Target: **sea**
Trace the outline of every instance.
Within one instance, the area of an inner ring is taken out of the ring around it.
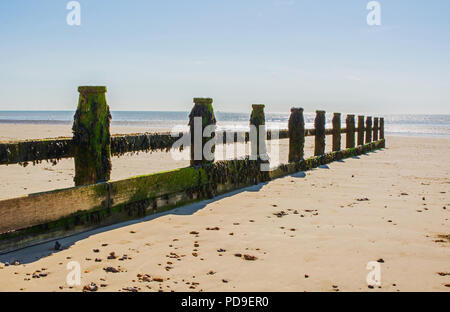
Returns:
[[[426,136],[435,136],[450,137],[450,115],[425,115],[403,114],[393,114],[391,115],[382,115],[385,119],[385,133],[391,135]],[[112,125],[136,127],[148,127],[150,132],[152,128],[172,130],[176,126],[187,129],[187,125],[189,112],[177,111],[112,111]],[[19,123],[28,124],[51,124],[70,125],[73,121],[74,111],[0,111],[0,124],[15,124]],[[235,129],[243,130],[248,129],[249,119],[249,113],[225,112],[216,111],[215,114],[218,128],[222,130],[231,129]],[[288,123],[289,113],[269,113],[266,113],[266,124],[268,129],[286,129]],[[304,115],[306,128],[313,128],[315,112],[305,112]],[[327,114],[327,127],[331,127],[331,122],[332,114]],[[345,119],[345,114],[342,114],[342,121],[344,127]]]

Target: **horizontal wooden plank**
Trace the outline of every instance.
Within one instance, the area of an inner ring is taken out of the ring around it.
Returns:
[[[85,211],[102,207],[107,197],[107,183],[84,186],[33,194],[23,197],[5,200],[0,201],[0,233],[26,228],[60,219],[68,216],[79,211]]]
[[[182,137],[183,133],[179,132],[178,136],[172,136],[171,133],[166,132],[162,133],[146,133],[138,134],[122,135],[118,135],[112,136],[111,141],[111,154],[114,156],[120,156],[126,153],[134,152],[147,151],[169,151],[172,147],[174,143]]]
[[[64,158],[73,157],[72,143],[72,139],[66,138],[61,139],[32,140],[12,142],[0,143],[0,164],[12,164],[16,163],[39,162],[45,160],[58,160]]]
[[[163,195],[167,195],[198,187],[207,183],[208,183],[205,171],[200,168],[187,167],[170,171],[134,177],[123,180],[111,182],[108,183],[110,187],[110,202],[111,206],[115,206],[147,199],[153,199]]]

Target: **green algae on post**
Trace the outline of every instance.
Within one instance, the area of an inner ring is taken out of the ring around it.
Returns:
[[[316,116],[314,124],[315,126],[315,144],[314,155],[316,156],[323,155],[325,152],[325,120],[326,122],[325,115],[325,111],[319,110],[316,111]]]
[[[106,91],[106,87],[94,87],[87,86],[77,88],[80,94],[77,110],[74,117],[73,129],[73,142],[75,169],[75,174],[74,181],[76,186],[96,183],[109,180],[111,171],[111,149],[110,126],[111,116],[109,108],[107,104],[105,95]]]
[[[372,117],[368,116],[366,119],[366,134],[365,143],[367,144],[372,142]]]
[[[214,159],[210,160],[206,159],[204,151],[204,147],[210,140],[214,140],[215,136],[215,132],[214,131],[210,134],[204,137],[203,133],[206,127],[216,125],[216,121],[212,104],[214,100],[211,98],[193,98],[194,105],[189,116],[189,122],[188,124],[190,128],[191,144],[190,148],[191,162],[191,166],[199,165],[214,161],[215,144],[216,143],[212,142],[211,151]],[[200,117],[202,121],[201,124],[201,133],[195,133],[195,117]],[[201,147],[196,147],[195,144],[195,135],[201,137]],[[195,151],[196,149],[200,150],[201,149],[201,155],[195,155]]]
[[[333,114],[332,125],[333,126],[332,133],[332,150],[333,152],[340,151],[341,149],[341,113],[335,113]]]
[[[288,124],[289,140],[289,159],[288,157],[289,162],[298,161],[303,159],[304,155],[305,131],[305,125],[303,113],[303,108],[291,108],[291,113]]]

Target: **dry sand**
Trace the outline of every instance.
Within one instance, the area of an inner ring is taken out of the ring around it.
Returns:
[[[94,282],[103,291],[264,291],[450,291],[450,164],[446,159],[450,149],[450,139],[436,138],[388,137],[386,149],[273,181],[231,193],[212,200],[178,208],[169,212],[60,240],[65,250],[52,253],[54,242],[0,256],[0,262],[19,260],[19,265],[0,265],[0,291],[81,291],[84,286]],[[382,286],[369,289],[366,282],[368,262],[378,260],[381,267]],[[149,155],[142,154],[121,163],[113,162],[113,170],[131,173],[139,169]],[[71,288],[66,284],[67,264],[71,261],[78,261],[81,267],[81,285]],[[35,180],[23,182],[23,174],[13,185],[0,185],[2,196],[6,192],[19,194],[18,183],[34,188]],[[31,169],[29,175],[42,180],[48,170],[30,167],[24,168],[17,167],[15,173]],[[53,176],[71,178],[69,163],[65,170],[57,168]],[[3,179],[12,183],[10,174],[2,165],[0,173]],[[71,186],[71,181],[59,181],[49,185]],[[106,267],[118,269],[118,273],[105,272]],[[117,259],[106,259],[112,251],[117,255]],[[146,170],[159,166],[152,160]],[[40,190],[48,186],[40,183]],[[42,277],[33,279],[33,273]]]

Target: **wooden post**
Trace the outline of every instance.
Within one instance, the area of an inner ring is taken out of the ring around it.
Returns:
[[[316,111],[315,126],[315,149],[314,154],[315,156],[319,156],[325,154],[325,120],[326,122],[325,115],[325,111],[318,110]]]
[[[305,131],[305,125],[303,113],[303,108],[291,108],[291,114],[289,120],[288,126],[289,138],[289,162],[293,162],[302,160],[304,156]]]
[[[346,136],[346,148],[351,148],[355,147],[355,115],[347,115],[346,122],[346,131],[347,129]]]
[[[335,113],[334,112],[332,121],[333,131],[332,150],[333,151],[340,151],[341,149],[341,113]]]
[[[374,118],[373,127],[373,141],[378,141],[378,132],[379,122],[379,118],[377,117]]]
[[[366,134],[365,143],[367,144],[372,142],[372,117],[368,116],[366,119]]]
[[[193,98],[194,105],[189,116],[190,137],[191,143],[190,151],[191,159],[190,164],[193,166],[200,165],[214,161],[215,143],[212,141],[211,149],[212,155],[212,159],[207,158],[204,152],[205,145],[211,140],[214,140],[215,132],[213,132],[203,137],[205,128],[209,126],[215,126],[216,121],[212,104],[214,100],[211,98]]]
[[[358,134],[357,138],[358,146],[360,146],[364,145],[364,140],[365,120],[364,116],[359,115],[358,118]]]
[[[380,130],[379,128],[380,139],[384,139],[385,138],[384,135],[384,118],[380,118]]]
[[[261,154],[266,156],[266,141],[265,120],[265,116],[264,109],[265,105],[261,104],[252,104],[252,110],[250,118],[250,126],[254,126],[256,132],[253,137],[256,137],[256,142],[252,141],[251,146],[252,151],[251,152],[252,155],[256,156],[257,160],[261,160]],[[252,138],[252,135],[249,137]],[[267,159],[262,159],[265,160]]]
[[[102,86],[83,86],[78,88],[80,94],[78,106],[74,117],[73,130],[74,155],[75,171],[74,181],[76,186],[92,184],[109,180],[111,171],[111,148],[110,125],[111,117],[109,107],[106,101],[106,87]]]

